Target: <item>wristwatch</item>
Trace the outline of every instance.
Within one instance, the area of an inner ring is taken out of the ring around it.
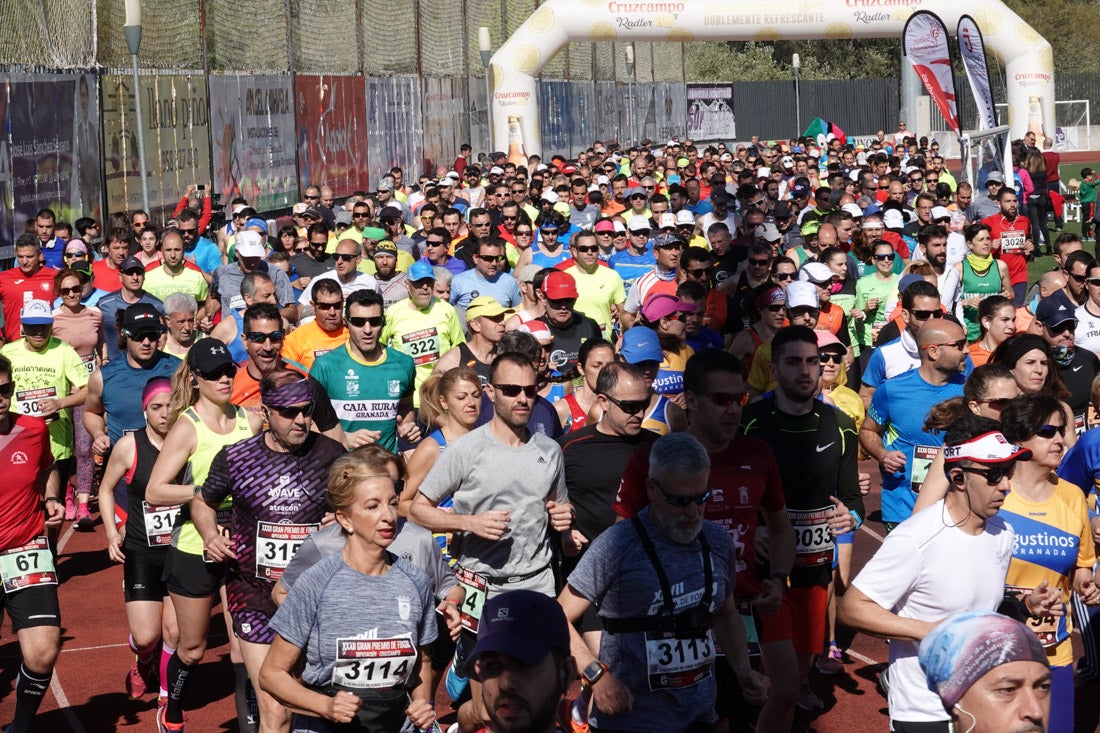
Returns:
[[[595,660],[586,666],[582,672],[582,679],[590,686],[594,685],[606,673],[608,668],[598,660]]]
[[[789,590],[788,584],[789,576],[784,573],[776,573],[772,575],[772,580],[778,584],[781,590],[785,593]]]

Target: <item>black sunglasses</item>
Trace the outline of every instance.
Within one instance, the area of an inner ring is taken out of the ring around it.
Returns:
[[[219,380],[225,376],[232,378],[237,374],[237,367],[231,363],[218,368],[210,372],[204,372],[196,370],[198,376],[207,381],[215,381]]]
[[[360,256],[357,254],[341,253],[337,253],[333,255],[335,259],[343,261],[353,261]]]
[[[893,261],[897,255],[894,253],[889,253],[887,254],[877,254],[873,255],[874,260],[879,261]]]
[[[940,309],[930,310],[915,310],[910,311],[912,315],[916,320],[921,321],[938,318],[943,318],[943,313]]]
[[[126,332],[128,338],[136,342],[142,342],[147,340],[157,342],[163,333],[163,330],[157,329],[153,329],[151,330],[142,330],[134,332]]]
[[[988,399],[976,400],[980,404],[986,404],[998,412],[1003,411],[1012,400],[1009,398],[995,398],[993,399]]]
[[[8,382],[0,385],[0,397],[6,398],[10,398],[14,393],[14,389],[15,387],[14,382]]]
[[[839,365],[843,363],[844,358],[842,354],[827,352],[819,352],[819,359],[822,364],[831,362]]]
[[[311,402],[304,405],[289,406],[283,407],[268,407],[269,410],[277,413],[280,417],[290,420],[295,419],[300,415],[308,417],[312,416],[315,408],[315,403]]]
[[[704,493],[695,495],[681,495],[669,494],[656,480],[651,478],[650,480],[663,496],[666,503],[677,508],[685,508],[693,504],[700,506],[704,505],[710,498],[712,490],[708,488]]]
[[[384,316],[374,316],[370,317],[360,316],[348,316],[345,320],[351,325],[357,328],[362,328],[369,323],[374,328],[380,327],[384,324],[385,320]]]
[[[791,280],[795,277],[795,273],[776,273],[774,278],[777,282],[781,282],[787,280]]]
[[[635,400],[619,400],[605,393],[601,393],[612,403],[628,415],[638,414],[644,411],[649,405],[649,399]]]
[[[273,342],[282,342],[285,337],[285,333],[282,329],[270,332],[249,331],[244,334],[245,338],[252,343],[261,344],[269,340]]]
[[[715,406],[723,408],[729,408],[735,403],[743,407],[749,402],[749,394],[747,391],[738,393],[722,392],[710,392],[706,394],[708,398]]]
[[[988,485],[993,486],[1000,484],[1006,478],[1011,479],[1014,474],[1016,466],[1015,462],[1011,462],[1006,466],[997,466],[987,469],[981,469],[970,467],[960,467],[961,471],[978,475],[984,477]]]
[[[1046,439],[1052,439],[1055,435],[1064,436],[1066,429],[1066,425],[1055,425],[1047,424],[1038,429],[1035,434],[1038,437]]]
[[[494,389],[498,391],[505,396],[511,398],[515,398],[519,396],[521,392],[529,399],[534,399],[538,394],[538,389],[537,385],[498,384],[493,384]]]

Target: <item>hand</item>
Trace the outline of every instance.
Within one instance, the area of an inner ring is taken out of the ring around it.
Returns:
[[[188,197],[195,192],[197,188],[196,184],[191,183],[187,186],[185,190],[184,197]]]
[[[871,485],[871,477],[870,473],[864,472],[858,472],[858,483],[860,494],[864,496],[868,495],[870,493]]]
[[[430,700],[418,700],[414,699],[406,709],[406,714],[409,720],[419,729],[425,730],[430,728],[435,719],[435,714]]]
[[[1066,616],[1066,608],[1061,599],[1061,592],[1059,588],[1049,587],[1047,580],[1043,580],[1031,593],[1027,598],[1026,607],[1030,614],[1035,617],[1052,616]]]
[[[775,614],[779,610],[783,595],[783,589],[778,581],[774,579],[766,579],[762,581],[762,591],[750,602],[759,612],[767,614]]]
[[[336,522],[335,514],[332,512],[326,512],[323,516],[321,522],[321,528],[329,526]]]
[[[1077,570],[1081,575],[1074,579],[1080,581],[1074,583],[1074,591],[1078,593],[1082,600],[1087,605],[1095,605],[1100,604],[1100,587],[1097,586],[1092,570],[1087,568]]]
[[[876,311],[878,306],[879,300],[876,296],[868,299],[865,305],[865,311],[871,312]]]
[[[770,680],[763,674],[749,668],[743,672],[736,675],[740,687],[745,700],[752,705],[762,705],[767,699],[770,688]]]
[[[439,604],[437,610],[443,617],[452,641],[457,641],[461,631],[461,615],[456,604],[450,601],[446,600]]]
[[[362,430],[353,431],[347,434],[349,448],[354,450],[356,448],[376,443],[381,436],[381,431],[377,430],[361,429]]]
[[[415,444],[419,442],[421,438],[421,431],[415,420],[415,413],[410,411],[403,420],[398,421],[397,432],[398,436],[407,442]]]
[[[836,496],[830,496],[830,500],[833,504],[834,510],[828,520],[828,524],[834,535],[835,536],[854,530],[855,526],[855,520],[850,511]]]
[[[575,557],[579,555],[584,545],[588,544],[589,540],[582,533],[575,529],[570,529],[568,535],[563,537],[563,554],[568,557]]]
[[[117,563],[123,563],[125,560],[125,555],[121,548],[123,541],[123,537],[118,531],[113,531],[108,534],[107,541],[107,550],[110,558]],[[110,526],[108,523],[104,526]]]
[[[198,328],[205,333],[209,333],[214,327],[213,318],[211,315],[204,315],[199,319]]]
[[[93,452],[97,455],[103,456],[108,452],[111,446],[110,440],[106,433],[104,433],[93,439],[92,448]]]
[[[850,315],[856,320],[861,321],[866,319],[866,315],[863,309],[855,308],[850,309]]]
[[[60,526],[63,520],[65,507],[63,501],[50,501],[45,503],[45,508],[46,516],[45,525],[51,527]]]
[[[500,539],[507,529],[510,522],[509,513],[503,510],[493,510],[470,516],[468,531],[482,538],[494,541]]]
[[[686,398],[683,392],[681,392],[676,394],[668,396],[669,401],[676,405],[682,409],[686,410]]]
[[[55,398],[47,398],[39,401],[38,403],[40,415],[44,417],[56,414],[60,410],[59,401]]]
[[[1029,255],[1033,253],[1034,249],[1034,244],[1028,239],[1023,246],[1023,251],[1025,255]]]
[[[560,504],[551,500],[546,503],[546,509],[549,513],[550,523],[553,530],[559,532],[564,532],[572,528],[573,518],[573,513],[572,508],[568,503]]]
[[[896,473],[904,469],[906,462],[905,454],[900,451],[894,450],[886,452],[880,463],[884,473]]]
[[[361,699],[357,696],[351,693],[344,691],[338,691],[336,695],[330,698],[327,707],[322,716],[336,723],[350,723],[354,718],[361,704]]]
[[[601,712],[612,715],[628,713],[632,710],[633,702],[633,696],[629,689],[608,671],[592,686],[593,700],[596,708]]]
[[[208,539],[204,541],[204,548],[210,559],[216,562],[223,562],[227,559],[236,559],[235,551],[233,551],[230,539],[219,531]]]

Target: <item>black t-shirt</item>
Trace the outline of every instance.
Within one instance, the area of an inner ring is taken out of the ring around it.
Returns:
[[[1076,347],[1072,361],[1066,366],[1059,365],[1059,373],[1071,395],[1065,400],[1073,412],[1078,433],[1083,432],[1087,424],[1087,417],[1091,394],[1092,383],[1100,372],[1100,361],[1094,353],[1081,347]]]
[[[557,439],[563,451],[565,477],[570,499],[577,513],[575,528],[590,541],[616,522],[616,515],[612,508],[628,461],[639,447],[649,445],[657,439],[657,434],[645,429],[636,436],[607,435],[599,431],[596,425],[590,425]]]
[[[741,261],[746,256],[739,256],[739,253],[732,249],[722,256],[712,252],[714,259],[713,269],[714,273],[713,277],[715,286],[719,285],[727,279],[736,275],[738,267]],[[747,249],[744,254],[747,256]]]
[[[313,278],[323,273],[333,269],[334,266],[332,258],[326,254],[320,261],[315,260],[307,254],[303,253],[293,257],[291,262],[299,276]]]
[[[556,325],[544,315],[537,320],[547,325],[553,336],[553,345],[549,360],[550,368],[559,372],[567,378],[574,375],[579,357],[579,349],[586,340],[602,338],[602,332],[594,320],[579,312],[574,312],[573,319],[564,327]]]

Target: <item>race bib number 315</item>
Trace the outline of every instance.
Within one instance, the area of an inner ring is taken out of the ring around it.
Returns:
[[[257,522],[256,555],[256,577],[262,580],[277,581],[282,575],[296,551],[314,531],[319,528],[319,524],[302,524]]]

